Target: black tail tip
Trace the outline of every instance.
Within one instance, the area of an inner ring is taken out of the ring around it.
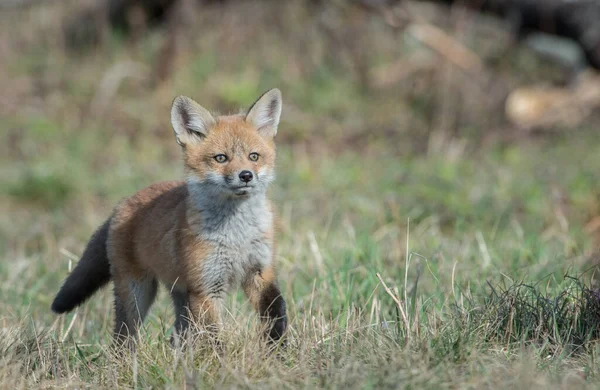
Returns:
[[[51,306],[51,310],[55,313],[58,314],[62,314],[70,311],[74,308],[64,302],[58,299],[58,297],[52,302]]]

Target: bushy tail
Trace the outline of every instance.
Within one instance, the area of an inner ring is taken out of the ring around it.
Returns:
[[[93,234],[80,260],[74,269],[65,281],[55,298],[51,306],[52,311],[61,314],[72,310],[77,306],[81,304],[95,293],[99,289],[105,285],[110,281],[110,267],[106,247],[110,222],[110,218]]]

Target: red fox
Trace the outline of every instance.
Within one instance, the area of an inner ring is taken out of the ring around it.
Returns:
[[[262,95],[245,114],[213,117],[207,110],[191,99],[183,96],[175,98],[171,111],[171,120],[177,142],[182,148],[186,180],[153,184],[121,202],[110,217],[92,236],[80,260],[59,291],[50,308],[57,313],[69,312],[82,303],[112,279],[114,283],[115,309],[115,340],[119,345],[135,336],[155,298],[159,282],[165,285],[171,293],[175,314],[174,332],[178,337],[187,332],[190,320],[212,330],[218,329],[221,308],[227,293],[240,285],[267,326],[267,337],[272,342],[280,340],[287,327],[286,305],[276,281],[274,257],[273,209],[266,195],[268,186],[274,180],[275,140],[282,108],[281,92],[274,88]]]

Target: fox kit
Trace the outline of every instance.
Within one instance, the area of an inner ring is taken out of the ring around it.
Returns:
[[[115,306],[115,340],[120,344],[135,335],[155,298],[159,282],[165,285],[172,297],[176,318],[174,326],[176,334],[183,335],[192,321],[210,329],[216,329],[220,321],[220,310],[227,293],[240,285],[255,309],[267,324],[267,335],[270,341],[280,340],[287,326],[285,302],[281,295],[275,276],[274,254],[273,211],[266,194],[268,186],[274,180],[275,140],[282,107],[281,92],[273,88],[261,96],[245,114],[214,117],[205,109],[189,98],[180,96],[173,101],[171,120],[177,142],[182,148],[186,180],[156,183],[121,202],[110,217],[92,236],[78,264],[67,278],[51,305],[55,313],[69,312],[111,280],[114,284]]]

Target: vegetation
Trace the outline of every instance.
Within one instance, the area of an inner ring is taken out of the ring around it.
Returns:
[[[562,73],[522,48],[504,46],[502,28],[471,20],[472,34],[456,34],[486,65],[476,75],[459,69],[409,36],[384,24],[380,15],[366,13],[353,29],[364,32],[358,46],[368,54],[364,60],[341,43],[333,52],[327,37],[301,3],[292,1],[283,6],[242,4],[205,6],[179,33],[172,75],[163,82],[153,76],[164,55],[165,30],[158,28],[133,41],[114,35],[89,52],[67,53],[60,38],[61,21],[74,3],[56,3],[0,14],[0,146],[0,314],[0,387],[181,388],[367,388],[598,387],[599,375],[600,292],[595,283],[600,225],[600,138],[591,119],[574,130],[532,134],[514,130],[503,120],[500,98],[507,88],[537,80],[557,80]],[[278,139],[278,178],[271,192],[280,216],[278,254],[282,288],[289,304],[290,326],[287,349],[269,353],[258,336],[258,322],[241,293],[231,298],[222,335],[225,348],[221,354],[206,343],[182,352],[168,347],[173,315],[164,288],[148,318],[136,354],[120,356],[110,348],[112,320],[111,293],[107,288],[73,313],[58,318],[49,309],[51,300],[96,227],[104,220],[118,200],[155,181],[182,178],[180,155],[169,124],[169,107],[175,94],[187,94],[211,109],[232,112],[250,103],[255,95],[275,85],[283,91],[284,111]],[[379,70],[400,58],[420,64],[408,77],[390,84],[373,82]],[[458,22],[448,15],[441,23],[451,32]],[[367,82],[356,61],[367,64]]]

